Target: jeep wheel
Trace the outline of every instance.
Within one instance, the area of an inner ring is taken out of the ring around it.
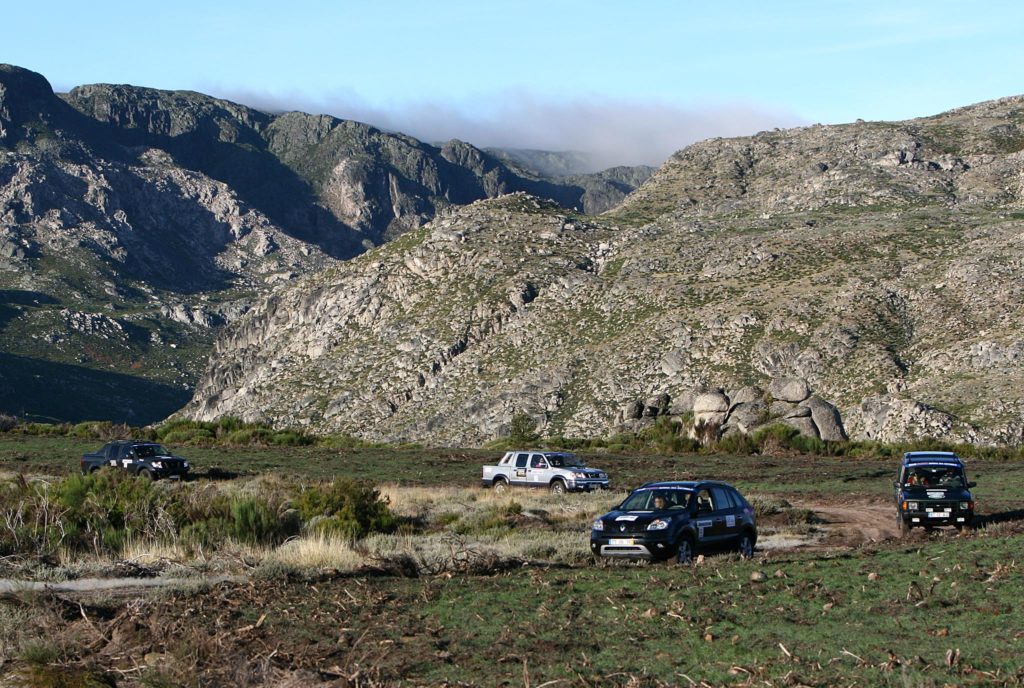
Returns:
[[[551,484],[550,487],[550,493],[559,495],[563,494],[567,491],[565,482],[559,479],[555,479]]]
[[[897,519],[899,532],[901,537],[905,537],[909,535],[912,527],[910,523],[903,519],[901,515],[897,515]]]
[[[500,494],[505,493],[508,488],[508,483],[503,479],[498,479],[493,482],[493,489],[495,493]]]
[[[688,536],[683,536],[678,543],[676,555],[676,561],[679,565],[688,566],[692,564],[694,560],[694,547],[692,539]]]
[[[151,470],[147,468],[143,468],[138,471],[137,476],[151,481],[155,478]]]
[[[742,559],[752,559],[754,554],[754,539],[749,531],[746,531],[741,534],[738,544],[738,550],[739,554]]]

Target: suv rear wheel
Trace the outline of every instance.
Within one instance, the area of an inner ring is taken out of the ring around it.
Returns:
[[[738,544],[738,551],[742,559],[749,559],[753,558],[754,550],[754,540],[752,534],[748,531],[746,531],[741,534]]]

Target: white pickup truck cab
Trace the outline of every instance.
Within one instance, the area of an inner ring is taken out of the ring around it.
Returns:
[[[605,472],[595,468],[587,468],[582,460],[572,453],[525,450],[508,451],[498,464],[483,466],[482,485],[501,491],[513,486],[541,488],[556,494],[575,491],[587,491],[609,488],[609,478]]]

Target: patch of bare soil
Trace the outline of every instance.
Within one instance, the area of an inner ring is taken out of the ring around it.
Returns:
[[[856,547],[873,542],[878,542],[889,539],[899,538],[900,534],[893,505],[887,502],[881,503],[866,502],[858,505],[822,504],[807,504],[802,506],[813,511],[820,523],[819,527],[826,531],[828,544]]]

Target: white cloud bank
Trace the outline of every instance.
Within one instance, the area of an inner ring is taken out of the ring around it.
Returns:
[[[694,142],[708,138],[750,135],[762,130],[803,125],[806,121],[794,114],[741,104],[728,104],[702,108],[687,108],[661,103],[592,98],[554,102],[520,94],[493,96],[470,106],[456,106],[425,102],[404,104],[387,108],[366,105],[356,97],[345,94],[321,100],[238,91],[210,89],[221,97],[273,112],[297,110],[364,122],[380,128],[404,133],[431,143],[457,138],[479,147],[491,147],[583,152],[591,156],[595,170],[617,165],[660,165],[674,152]]]

